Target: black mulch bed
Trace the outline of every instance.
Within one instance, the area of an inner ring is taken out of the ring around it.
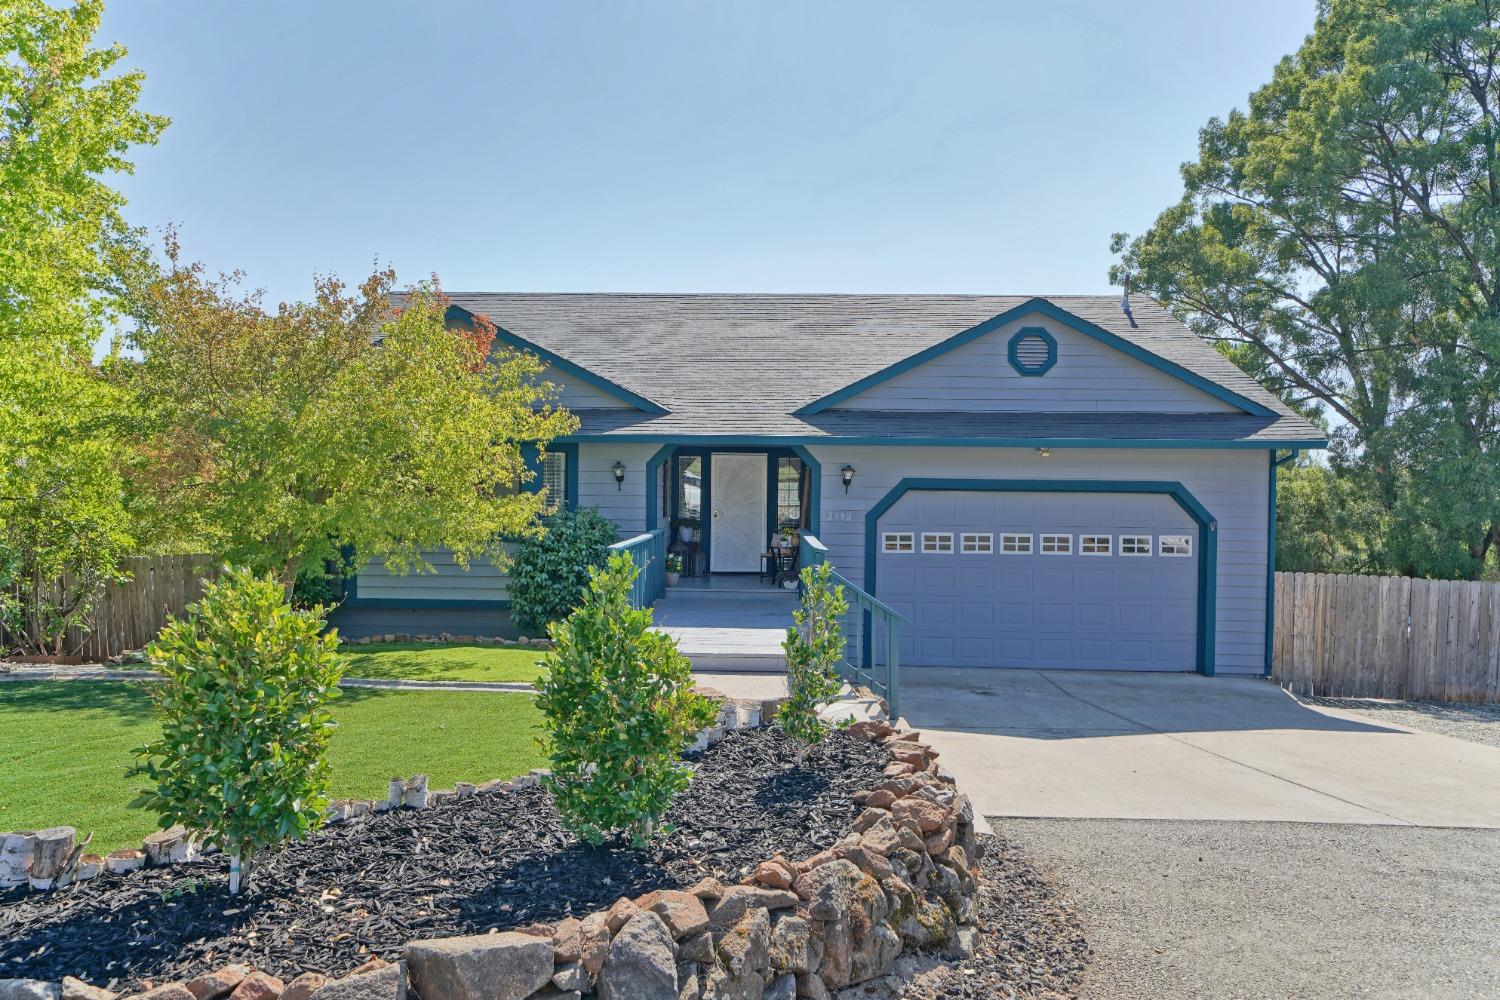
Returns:
[[[991,836],[981,864],[980,899],[974,955],[962,961],[949,964],[928,960],[920,970],[910,970],[906,984],[898,995],[904,1000],[1001,1000],[1062,1000],[1078,996],[1091,953],[1076,913],[1064,905],[1047,879],[1005,839]]]
[[[858,811],[850,795],[881,781],[884,751],[837,733],[812,751],[803,770],[789,768],[794,744],[777,729],[733,732],[697,757],[695,779],[667,816],[677,830],[642,852],[621,844],[589,847],[562,830],[548,793],[537,787],[506,794],[453,799],[431,809],[374,815],[329,828],[326,836],[290,846],[259,867],[253,891],[228,897],[226,859],[96,879],[52,893],[0,892],[0,976],[56,980],[67,974],[113,988],[183,978],[227,962],[242,962],[287,979],[307,970],[342,976],[374,954],[392,960],[410,938],[486,932],[587,913],[654,888],[688,887],[706,875],[735,881],[775,852],[801,859],[831,845],[845,833]]]

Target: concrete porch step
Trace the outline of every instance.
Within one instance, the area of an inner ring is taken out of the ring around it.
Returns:
[[[671,635],[696,669],[706,671],[768,673],[785,671],[781,644],[797,603],[796,593],[775,591],[768,587],[763,591],[690,591],[684,588],[673,588],[654,605],[655,630]]]

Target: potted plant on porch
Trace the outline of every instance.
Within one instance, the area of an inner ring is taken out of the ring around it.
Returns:
[[[672,552],[667,554],[665,564],[666,581],[668,586],[674,586],[678,585],[683,568],[683,559],[680,553]]]

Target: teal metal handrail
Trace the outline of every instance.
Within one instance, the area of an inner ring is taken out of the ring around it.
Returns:
[[[885,698],[890,719],[900,718],[900,627],[911,621],[834,570],[830,571],[830,581],[843,588],[850,621],[846,626],[845,658],[840,665],[840,675],[851,684],[865,686]],[[799,564],[803,569],[829,561],[828,548],[815,536],[803,533],[799,546]]]
[[[801,591],[801,570],[821,564],[828,561],[828,549],[816,536],[804,533],[799,536],[798,568],[798,590]]]
[[[608,547],[610,552],[621,552],[629,556],[639,571],[632,585],[630,597],[631,606],[638,609],[650,607],[654,602],[665,594],[665,565],[668,531],[662,527],[615,543]]]

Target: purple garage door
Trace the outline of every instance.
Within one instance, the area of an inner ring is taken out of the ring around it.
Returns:
[[[911,619],[901,638],[904,665],[1193,671],[1196,667],[1198,527],[1170,497],[1140,494],[912,492],[903,497],[881,518],[877,533],[877,596]]]

